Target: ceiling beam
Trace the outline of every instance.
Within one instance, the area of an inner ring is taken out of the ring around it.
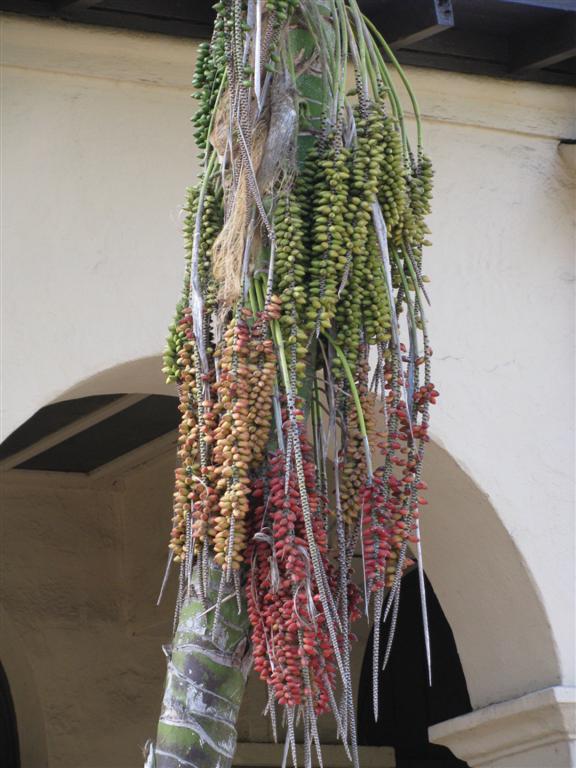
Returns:
[[[88,9],[99,4],[100,0],[57,0],[57,11],[71,11]]]
[[[502,3],[511,4],[534,7],[546,10],[571,11],[576,11],[576,0],[497,0]]]
[[[95,487],[86,474],[80,473],[72,473],[56,471],[13,469],[2,473],[1,481],[3,490],[12,487],[23,487],[29,492],[50,489],[60,490],[65,489],[91,489]]]
[[[73,5],[67,8],[60,9],[59,14],[61,18],[74,22],[89,23],[105,26],[135,30],[139,31],[164,34],[172,36],[202,39],[210,38],[212,31],[212,22],[203,23],[176,18],[147,15],[142,15],[136,12],[126,12],[94,7],[95,3],[91,3],[90,7],[76,8]]]
[[[558,149],[560,155],[566,164],[571,170],[576,178],[576,140],[564,140],[560,142]]]
[[[454,15],[452,5],[452,0],[389,0],[383,4],[382,0],[364,0],[361,4],[361,8],[377,26],[391,46],[395,48],[400,48],[409,46],[438,34],[454,27]]]
[[[106,477],[112,477],[116,478],[159,458],[169,452],[175,455],[178,442],[178,432],[173,430],[144,444],[96,468],[87,474],[90,479],[100,479]]]
[[[17,13],[46,18],[54,14],[54,5],[48,0],[41,2],[37,0],[0,0],[0,11],[4,11]]]
[[[78,419],[48,435],[36,442],[0,461],[0,471],[6,471],[18,466],[23,463],[74,436],[119,413],[146,398],[148,395],[135,394],[122,397]]]
[[[530,35],[523,34],[516,39],[511,41],[511,73],[517,74],[530,70],[538,70],[554,66],[575,56],[576,56],[576,13],[561,19],[552,26],[548,26],[538,30],[538,34]]]

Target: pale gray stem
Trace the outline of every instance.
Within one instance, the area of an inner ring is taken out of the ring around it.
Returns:
[[[420,529],[419,520],[416,518],[416,536],[418,537],[417,548],[417,562],[419,586],[423,624],[425,646],[427,665],[428,681],[430,687],[432,684],[432,674],[431,651],[430,637],[426,595],[426,590],[422,550],[420,538]]]

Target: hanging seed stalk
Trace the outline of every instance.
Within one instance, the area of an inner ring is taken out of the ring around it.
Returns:
[[[432,166],[423,151],[422,117],[409,81],[379,30],[362,14],[356,0],[218,0],[212,40],[199,46],[195,84],[198,107],[193,119],[202,170],[198,185],[189,191],[185,208],[186,263],[183,290],[167,343],[163,371],[178,386],[181,414],[169,562],[180,566],[174,642],[168,652],[168,674],[157,739],[147,747],[146,768],[228,768],[232,763],[236,738],[236,717],[250,663],[268,687],[267,709],[275,736],[284,724],[284,762],[296,760],[295,726],[303,722],[305,768],[320,751],[317,717],[333,716],[349,758],[358,765],[351,663],[352,625],[363,613],[374,615],[374,710],[377,717],[380,637],[386,637],[385,660],[389,657],[398,612],[402,574],[412,562],[411,545],[421,552],[418,522],[423,490],[422,469],[431,407],[438,395],[431,380],[431,352],[424,310],[426,276],[421,273],[432,187]],[[416,122],[416,146],[413,152],[394,72],[407,93]],[[377,351],[378,364],[370,386],[370,350]],[[353,552],[362,555],[362,572],[353,574]],[[328,491],[327,468],[333,461],[334,490]],[[351,71],[356,87],[348,92],[347,72]]]

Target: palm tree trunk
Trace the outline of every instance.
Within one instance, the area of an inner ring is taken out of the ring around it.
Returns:
[[[229,768],[232,764],[236,743],[236,722],[251,662],[248,637],[248,619],[244,601],[238,606],[232,581],[225,585],[220,614],[216,629],[214,627],[214,609],[205,610],[199,599],[191,595],[183,604],[172,646],[165,648],[168,664],[164,696],[155,745],[149,744],[146,768]],[[208,604],[215,607],[222,571],[212,566],[209,571]]]

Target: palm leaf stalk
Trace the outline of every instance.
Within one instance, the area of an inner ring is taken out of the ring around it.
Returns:
[[[361,13],[356,0],[220,0],[212,40],[200,47],[195,82],[199,107],[194,117],[195,135],[201,154],[202,178],[187,194],[185,228],[187,255],[183,292],[168,339],[163,371],[178,386],[181,415],[169,560],[180,568],[174,639],[167,651],[168,671],[157,739],[147,747],[146,768],[228,768],[232,763],[236,738],[236,720],[250,664],[268,686],[268,707],[274,734],[284,727],[284,763],[296,761],[296,723],[302,726],[306,768],[321,754],[317,717],[331,713],[352,764],[358,765],[350,656],[353,623],[364,612],[375,619],[375,659],[382,633],[389,657],[398,609],[402,571],[411,564],[410,545],[419,545],[418,518],[423,499],[422,461],[428,437],[429,409],[438,395],[431,381],[430,348],[424,313],[425,292],[422,259],[432,187],[432,168],[423,150],[420,113],[411,86],[383,37]],[[393,71],[407,91],[416,122],[416,148],[414,152]],[[362,554],[363,595],[352,574],[352,553]],[[378,365],[369,384],[370,350],[377,351]],[[333,491],[328,493],[327,468],[333,462]],[[352,71],[355,87],[348,91],[346,74]],[[386,426],[377,432],[378,412]]]

